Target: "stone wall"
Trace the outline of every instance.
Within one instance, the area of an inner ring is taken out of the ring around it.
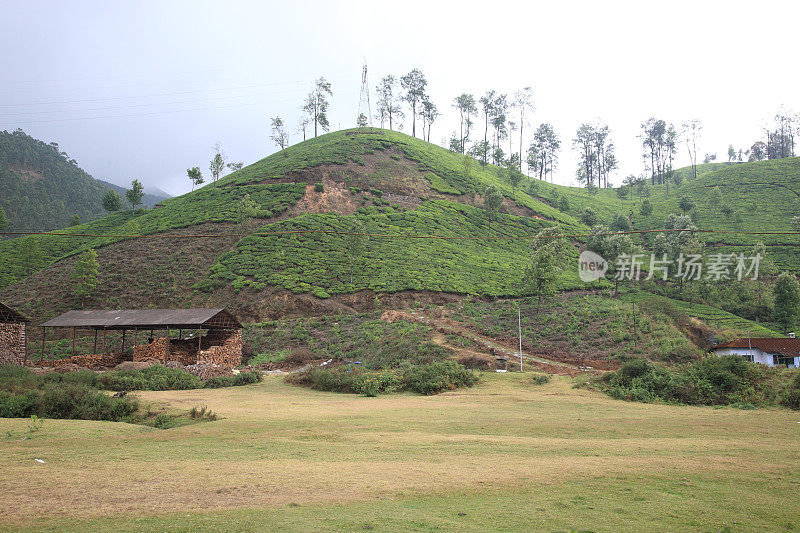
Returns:
[[[208,364],[229,367],[233,367],[241,365],[242,361],[242,330],[227,332],[214,332],[210,336],[210,341],[213,345],[206,349],[201,351],[197,358],[197,364]]]
[[[0,365],[15,364],[24,364],[26,357],[26,329],[24,323],[0,323]]]

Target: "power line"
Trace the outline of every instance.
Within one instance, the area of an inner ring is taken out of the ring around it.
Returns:
[[[246,98],[260,96],[260,94],[246,94],[242,95],[231,95],[185,100],[166,102],[161,102],[141,103],[118,106],[110,106],[91,108],[53,110],[33,111],[29,111],[14,113],[0,113],[0,117],[59,113],[76,113],[94,111],[133,108],[139,107],[158,106],[188,104],[206,101],[221,100],[235,98]],[[277,94],[287,94],[284,92]]]
[[[283,100],[246,103],[226,105],[222,106],[204,107],[176,110],[158,111],[143,113],[122,114],[114,115],[106,115],[87,117],[78,117],[55,119],[47,119],[27,121],[19,121],[2,123],[0,125],[11,126],[21,124],[26,124],[49,123],[74,121],[93,120],[112,118],[122,118],[148,116],[177,113],[233,108],[237,107],[283,103],[296,101],[295,98]]]
[[[120,100],[142,98],[149,98],[165,96],[170,96],[217,91],[229,91],[290,84],[307,83],[307,80],[298,80],[300,81],[278,82],[235,87],[202,89],[143,95],[136,95],[86,99],[28,103],[0,104],[0,107],[34,106],[94,102]]]

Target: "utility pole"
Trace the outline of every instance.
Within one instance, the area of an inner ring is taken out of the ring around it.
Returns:
[[[523,370],[523,359],[522,348],[521,325],[521,311],[518,305],[518,326],[519,346],[520,368],[521,373]]]

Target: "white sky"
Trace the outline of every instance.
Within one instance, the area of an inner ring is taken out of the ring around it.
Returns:
[[[355,126],[362,62],[367,58],[374,110],[374,88],[383,74],[403,75],[416,66],[427,75],[431,97],[445,115],[433,126],[432,141],[439,143],[457,128],[457,114],[449,105],[463,91],[481,95],[487,88],[510,93],[527,85],[533,85],[536,109],[527,132],[543,121],[553,122],[563,146],[556,182],[574,184],[575,159],[570,142],[579,123],[599,119],[609,123],[621,166],[614,180],[642,171],[639,124],[652,115],[678,124],[690,118],[702,119],[705,133],[697,152],[716,153],[725,160],[728,143],[745,149],[761,136],[761,129],[781,106],[800,112],[800,70],[797,66],[799,2],[519,2],[339,2],[307,0],[303,2],[53,2],[0,0],[0,129],[21,129],[46,141],[55,141],[94,176],[124,185],[134,178],[177,195],[191,189],[184,169],[197,165],[207,171],[212,145],[219,140],[229,158],[250,163],[276,150],[269,138],[269,116],[281,115],[294,130],[302,100],[320,74],[332,82],[331,126],[335,129]],[[683,145],[677,165],[687,163]],[[292,143],[301,138],[292,130]]]

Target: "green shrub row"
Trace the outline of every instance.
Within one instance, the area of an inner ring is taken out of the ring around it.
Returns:
[[[407,366],[399,370],[366,371],[348,366],[329,368],[314,367],[305,371],[289,375],[286,379],[289,383],[306,386],[316,390],[362,394],[369,396],[375,396],[380,393],[386,393],[406,390],[426,395],[436,394],[445,391],[474,385],[479,379],[472,371],[453,361],[449,360],[427,364]]]
[[[721,357],[710,356],[702,360],[683,367],[667,368],[642,359],[637,359],[624,363],[618,371],[605,374],[596,381],[599,388],[617,399],[650,403],[658,402],[693,405],[768,405],[781,404],[792,406],[800,396],[800,375],[795,375],[791,381],[787,378],[792,375],[784,369],[772,368],[748,362],[744,358],[735,356]]]
[[[214,388],[243,385],[258,382],[262,377],[260,371],[242,372],[236,375],[211,378],[205,381],[195,375],[180,369],[171,368],[161,365],[154,365],[138,370],[113,370],[100,373],[87,370],[67,373],[51,372],[40,375],[24,367],[14,365],[0,366],[0,390],[15,393],[24,392],[31,389],[44,388],[51,385],[55,387],[66,387],[70,385],[79,385],[95,389],[115,391],[124,391],[147,390],[152,391],[197,389],[202,388]]]
[[[79,383],[65,383],[47,382],[40,388],[29,389],[25,391],[16,391],[0,390],[0,418],[27,418],[35,415],[41,418],[121,421],[127,421],[138,410],[138,403],[133,398],[113,398],[89,386]]]

